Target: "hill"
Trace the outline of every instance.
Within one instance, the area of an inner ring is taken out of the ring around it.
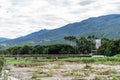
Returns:
[[[97,17],[95,17],[84,20],[80,22],[72,23],[56,29],[50,30],[41,30],[37,32],[33,33],[23,37],[17,38],[13,40],[10,40],[2,42],[1,44],[6,44],[7,46],[20,45],[28,44],[32,45],[41,44],[41,45],[45,44],[60,43],[65,43],[67,42],[63,39],[65,35],[66,36],[70,36],[71,35],[79,37],[83,36],[94,35],[95,35],[101,38],[105,37],[106,38],[120,38],[120,15],[118,14],[113,14],[109,15]]]
[[[5,38],[0,37],[0,42],[3,42],[9,40],[11,39]]]

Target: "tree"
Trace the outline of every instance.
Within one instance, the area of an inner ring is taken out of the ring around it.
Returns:
[[[78,40],[75,36],[68,36],[64,37],[64,39],[70,41],[72,45],[72,42],[76,44]]]
[[[75,50],[75,53],[78,53],[78,46],[77,42],[78,44],[78,39],[74,36],[68,36],[64,37],[64,39],[70,41],[72,44],[72,42],[76,44],[74,46]]]
[[[74,36],[67,36],[63,38],[66,40],[70,40],[68,41],[76,42],[77,38]]]
[[[37,54],[42,54],[44,49],[44,46],[38,45],[37,45],[33,47],[32,53]]]
[[[90,35],[89,38],[82,37],[79,39],[75,38],[77,37],[72,36],[68,36],[63,38],[65,39],[76,43],[75,47],[75,51],[76,49],[78,53],[86,54],[90,53],[92,48],[94,48],[94,44],[92,39],[91,41],[92,37]]]
[[[21,54],[30,54],[32,49],[32,46],[26,45],[25,45],[20,48]]]
[[[78,47],[79,53],[86,54],[90,53],[91,52],[91,48],[90,45],[91,47],[91,42],[84,37],[81,37],[78,42]]]
[[[106,39],[102,39],[102,44],[100,48],[98,49],[98,53],[104,55],[109,56],[113,56],[120,53],[120,39],[118,40],[112,40]]]
[[[49,54],[73,54],[74,52],[74,48],[72,46],[64,44],[52,44],[54,45],[49,45],[45,47],[43,52]]]
[[[8,54],[10,54],[17,55],[20,51],[20,47],[16,46],[12,46],[14,47],[11,47],[6,50]]]

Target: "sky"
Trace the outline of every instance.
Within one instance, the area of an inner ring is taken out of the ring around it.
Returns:
[[[95,17],[103,15],[112,14],[119,14],[120,12],[120,0],[0,0],[0,37],[12,38],[16,38],[22,36],[38,31],[42,29],[53,29],[58,28],[70,23],[79,22],[90,17]]]

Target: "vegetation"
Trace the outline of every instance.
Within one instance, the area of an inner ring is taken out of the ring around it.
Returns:
[[[82,58],[67,58],[55,59],[39,58],[35,59],[33,58],[29,58],[28,62],[26,58],[21,58],[17,60],[11,59],[7,59],[7,65],[8,63],[11,64],[15,64],[16,67],[21,68],[28,67],[34,70],[30,71],[32,72],[32,79],[38,80],[43,78],[45,77],[49,78],[56,77],[53,75],[58,75],[58,74],[66,78],[71,77],[74,79],[80,79],[84,80],[82,79],[89,80],[85,78],[87,77],[94,76],[92,77],[96,80],[112,80],[110,79],[114,80],[118,79],[118,80],[120,79],[119,75],[119,71],[117,67],[113,66],[115,64],[120,64],[120,59],[119,57],[99,58],[91,58],[86,57]],[[85,59],[89,61],[90,59],[89,65],[91,62],[91,65],[87,66],[85,66],[86,62],[85,60],[84,62]],[[110,65],[103,65],[105,64],[112,64]],[[99,64],[101,65],[96,65]],[[112,66],[114,67],[109,67]]]
[[[28,54],[28,55],[43,54],[73,54],[75,50],[74,47],[66,44],[52,44],[54,45],[40,46],[42,45],[31,46],[27,45],[21,46],[17,46],[11,47],[4,51],[2,49],[1,53],[4,53],[8,55],[19,55],[17,54],[21,55]]]
[[[105,39],[102,39],[102,44],[100,48],[98,50],[98,54],[101,54],[107,56],[113,56],[119,54],[120,54],[120,39],[113,40],[107,39],[103,38]]]
[[[97,36],[101,38],[105,38],[104,37],[108,38],[112,38],[117,39],[115,38],[120,38],[120,30],[119,32],[120,28],[119,26],[120,22],[120,14],[111,14],[113,15],[109,15],[97,17],[87,19],[79,22],[73,23],[71,25],[71,23],[60,28],[52,30],[41,30],[39,31],[26,36],[15,39],[9,40],[2,43],[6,44],[5,48],[7,45],[12,46],[16,44],[17,45],[30,44],[34,45],[39,44],[45,44],[62,43],[66,43],[63,38],[64,36],[69,35],[74,35],[78,38],[82,36],[91,35],[95,34]]]
[[[0,57],[0,77],[2,75],[2,71],[5,64],[5,60],[4,57]]]
[[[62,62],[79,62],[87,64],[94,64],[92,63],[97,64],[112,64],[113,65],[120,64],[120,58],[118,57],[112,57],[106,58],[108,57],[102,58],[94,58],[86,57],[82,58],[65,58],[55,59],[41,58],[36,58],[38,59],[31,58],[27,59],[25,58],[21,58],[17,60],[13,59],[15,58],[7,59],[6,62],[7,65],[13,64],[11,65],[20,66],[16,64],[21,64],[23,66],[27,66],[28,68],[29,65],[33,66],[44,65],[44,62],[57,62],[55,61],[61,62],[61,66],[62,65]],[[53,66],[53,68],[59,68],[60,66]],[[85,62],[88,61],[90,62]]]
[[[56,74],[55,70],[58,70],[64,67],[61,65],[65,63],[64,62],[68,63],[70,62],[74,62],[82,64],[83,62],[83,66],[85,63],[86,65],[80,68],[72,69],[72,68],[67,71],[60,72],[62,76],[70,77],[68,76],[70,76],[76,79],[79,78],[84,79],[92,74],[96,74],[93,78],[96,80],[106,79],[110,76],[112,80],[116,80],[120,78],[119,77],[117,69],[112,68],[108,69],[103,69],[105,70],[98,69],[91,65],[94,63],[95,64],[112,64],[112,65],[116,64],[120,64],[120,39],[112,40],[103,38],[102,40],[102,44],[99,48],[95,54],[108,56],[109,57],[99,58],[86,57],[76,58],[55,58],[57,59],[51,58],[53,59],[45,58],[20,58],[16,60],[11,58],[6,61],[8,66],[8,64],[12,64],[17,67],[34,67],[35,69],[32,73],[32,79],[35,79],[40,80],[44,77],[51,77],[55,74]],[[95,50],[95,39],[98,37],[93,36],[83,37],[79,38],[79,39],[74,36],[68,36],[64,37],[65,40],[70,41],[70,42],[72,45],[65,44],[61,44],[43,45],[38,45],[32,46],[28,45],[20,46],[14,46],[9,48],[5,50],[1,50],[1,53],[5,53],[7,55],[38,55],[43,54],[41,55],[48,54],[53,55],[53,56],[57,54],[76,54],[78,55],[83,54],[87,54],[91,53],[91,50]],[[49,62],[51,65],[54,61],[56,63],[56,64],[51,66],[46,65],[45,66],[46,62]],[[57,62],[61,63],[57,65],[56,61]],[[1,61],[3,60],[5,59],[1,59]],[[115,57],[110,57],[113,56]],[[116,75],[118,76],[113,76]],[[2,68],[1,69],[2,71]],[[104,77],[105,76],[107,77]]]
[[[5,50],[1,50],[0,53],[4,53],[8,55],[16,55],[20,54],[18,55],[28,54],[32,55],[37,54],[87,54],[91,52],[91,49],[95,49],[94,45],[96,44],[93,43],[93,39],[94,37],[89,36],[88,38],[82,37],[79,39],[75,38],[77,37],[71,36],[67,36],[63,38],[66,40],[68,40],[75,44],[76,45],[61,44],[44,45],[28,46],[30,45],[17,46],[9,47],[9,48]]]
[[[52,75],[52,71],[50,70],[46,71],[38,70],[40,69],[35,69],[32,74],[32,79],[34,79],[38,80],[38,77],[40,79],[42,77],[51,77]]]
[[[5,64],[5,60],[4,56],[0,56],[0,79],[3,80],[8,80],[8,74],[4,69]]]
[[[8,49],[4,50],[0,50],[0,53],[3,53],[9,55],[27,55],[25,54],[29,55],[44,54],[90,54],[91,52],[91,50],[98,50],[96,51],[98,52],[93,54],[95,54],[109,56],[114,56],[120,54],[120,39],[114,39],[116,40],[111,39],[107,39],[105,38],[101,39],[102,43],[102,45],[97,49],[95,47],[95,40],[97,37],[93,35],[92,36],[84,37],[79,38],[79,39],[74,36],[68,36],[64,37],[65,40],[70,41],[72,45],[64,44],[59,44],[43,45],[38,45],[32,46],[28,45],[18,46],[9,47]]]

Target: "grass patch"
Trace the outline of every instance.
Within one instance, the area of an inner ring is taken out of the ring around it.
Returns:
[[[51,67],[54,69],[60,69],[61,68],[60,65],[55,65]]]
[[[112,68],[102,71],[98,72],[98,75],[112,75],[117,73],[117,70],[115,69],[110,69]]]
[[[26,59],[22,59],[22,58],[16,60],[13,58],[11,58],[7,59],[6,57],[6,65],[10,65],[10,64],[14,65],[14,64],[27,63],[31,61],[26,61]]]
[[[27,58],[29,59],[22,58],[15,60],[14,58],[8,59],[10,58],[7,59],[6,57],[6,63],[7,65],[12,64],[28,63],[35,63],[39,62],[37,63],[42,62],[57,62],[55,61],[60,62],[79,62],[87,64],[93,63],[98,64],[111,64],[115,65],[116,64],[120,64],[120,58],[118,57],[112,57],[98,58],[85,57],[83,58],[66,58],[54,59],[40,58],[35,59],[33,58]]]
[[[114,75],[114,77],[113,75],[111,80],[120,80],[120,77],[118,77]]]
[[[80,77],[78,78],[83,78],[85,76],[83,71],[77,70],[73,70],[70,72],[63,73],[65,74],[62,76],[71,76],[75,78]]]
[[[82,68],[83,69],[74,69],[71,71],[64,73],[64,76],[70,76],[76,78],[83,78],[89,76],[90,76],[91,72],[91,70]]]
[[[102,76],[98,75],[96,76],[95,76],[94,80],[102,80]]]
[[[44,71],[46,72],[42,71],[33,71],[32,76],[33,80],[34,79],[45,77],[52,77],[53,74],[52,71]]]
[[[47,67],[43,66],[40,66],[38,67],[37,67],[33,70],[32,75],[32,79],[38,80],[44,77],[52,77],[53,74],[51,70],[46,70],[48,69],[42,70],[42,69]]]

